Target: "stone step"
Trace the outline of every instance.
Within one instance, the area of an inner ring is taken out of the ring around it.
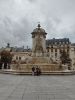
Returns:
[[[48,72],[42,72],[41,75],[75,75],[75,71],[66,71],[68,72],[62,71],[52,71]],[[21,71],[11,70],[13,71],[9,70],[0,70],[0,73],[4,74],[8,74],[21,75],[32,75],[32,72],[27,72]]]

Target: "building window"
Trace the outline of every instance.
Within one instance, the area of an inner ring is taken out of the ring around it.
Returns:
[[[60,53],[62,53],[64,51],[60,49]]]
[[[47,52],[49,52],[49,49],[47,49]]]
[[[57,53],[55,53],[55,57],[57,57]]]
[[[51,52],[53,52],[53,46],[51,46]]]
[[[57,49],[55,49],[55,52],[57,52]]]
[[[49,52],[49,47],[47,47],[47,52]]]
[[[19,57],[19,60],[21,60],[21,57]]]
[[[51,52],[53,52],[53,48],[51,48]]]
[[[67,52],[69,52],[69,49],[67,49]]]

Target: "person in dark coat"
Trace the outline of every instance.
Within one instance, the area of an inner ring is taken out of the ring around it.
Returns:
[[[36,74],[38,77],[41,73],[41,70],[37,65],[36,70]]]

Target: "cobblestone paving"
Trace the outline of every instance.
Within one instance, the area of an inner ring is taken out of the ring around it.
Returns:
[[[0,74],[0,100],[75,100],[75,75],[69,76],[28,76],[12,75],[4,74]]]

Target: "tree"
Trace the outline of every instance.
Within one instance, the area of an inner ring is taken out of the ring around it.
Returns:
[[[62,62],[62,64],[71,63],[71,59],[69,58],[69,54],[64,51],[66,50],[64,50],[60,52],[61,54],[60,58]]]
[[[0,54],[1,56],[1,62],[4,63],[4,67],[6,70],[7,67],[7,63],[9,65],[10,64],[12,60],[12,56],[13,56],[10,52],[10,51],[3,50]]]

